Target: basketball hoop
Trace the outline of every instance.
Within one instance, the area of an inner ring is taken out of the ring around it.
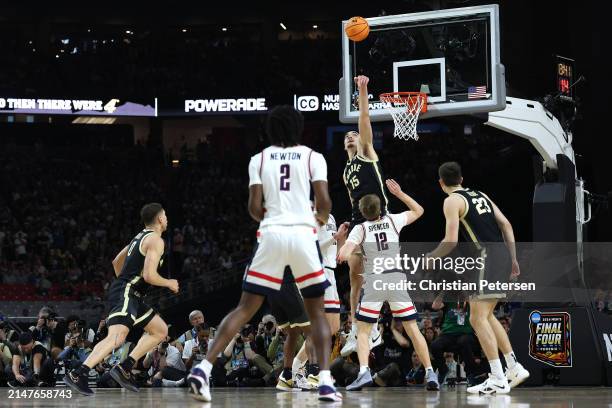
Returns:
[[[380,95],[380,101],[389,104],[388,108],[393,118],[395,126],[394,132],[394,136],[403,140],[410,140],[408,139],[418,140],[418,136],[416,131],[419,114],[427,111],[427,94],[420,92],[393,92],[389,93],[384,93]]]

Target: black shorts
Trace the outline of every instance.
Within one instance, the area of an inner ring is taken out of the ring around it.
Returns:
[[[131,329],[135,327],[145,327],[153,318],[157,313],[153,308],[145,303],[142,294],[135,290],[132,283],[123,280],[117,279],[110,285],[108,297],[109,313],[107,317],[107,325],[110,326],[119,324],[126,326]]]
[[[311,325],[305,310],[304,303],[296,284],[292,278],[291,272],[288,267],[285,271],[285,276],[280,290],[267,296],[268,302],[271,309],[271,314],[275,317],[279,328],[294,327],[302,327]],[[290,278],[287,277],[289,273]]]
[[[489,286],[481,287],[481,281],[485,280],[490,283],[508,283],[510,277],[512,265],[510,255],[504,244],[487,246],[481,250],[480,254],[484,259],[484,268],[475,270],[472,281],[476,283],[478,290],[470,295],[473,300],[496,299],[503,299],[507,296],[506,292],[495,287],[490,288]]]

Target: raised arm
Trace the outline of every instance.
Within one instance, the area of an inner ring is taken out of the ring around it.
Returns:
[[[386,182],[387,187],[391,193],[403,202],[410,210],[403,213],[406,214],[406,226],[412,223],[422,216],[424,212],[424,208],[420,205],[412,198],[407,194],[403,192],[400,186],[396,181],[392,179],[388,179]]]
[[[369,77],[361,75],[354,78],[359,94],[358,98],[359,104],[359,118],[358,125],[360,137],[360,143],[364,155],[367,159],[374,160],[379,160],[373,146],[373,133],[369,113],[369,106],[368,89]]]

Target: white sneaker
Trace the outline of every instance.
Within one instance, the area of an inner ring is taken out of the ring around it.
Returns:
[[[511,389],[505,376],[501,378],[499,378],[489,375],[489,378],[482,383],[471,387],[467,388],[467,392],[473,394],[505,394],[509,393]]]
[[[294,376],[293,381],[293,387],[302,390],[310,390],[315,389],[311,383],[309,382],[305,376],[301,374],[298,374]]]
[[[321,385],[319,388],[319,401],[338,402],[342,402],[343,398],[342,394],[336,391],[335,387],[327,385]]]
[[[342,349],[340,353],[342,357],[346,357],[351,354],[357,350],[357,340],[356,331],[352,330],[351,331],[348,336],[345,344]]]
[[[369,340],[369,345],[370,349],[372,349],[383,343],[382,335],[378,329],[378,327],[375,323],[371,332]]]
[[[200,401],[210,402],[211,400],[209,377],[201,368],[195,367],[191,371],[187,378],[188,383],[190,387],[193,392],[192,397]]]
[[[528,378],[529,378],[530,374],[520,363],[516,363],[512,369],[508,368],[505,373],[509,383],[510,388],[514,388],[522,383]]]

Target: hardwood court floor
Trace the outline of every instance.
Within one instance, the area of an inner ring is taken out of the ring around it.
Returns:
[[[359,392],[348,392],[341,390],[344,396],[342,407],[368,408],[373,407],[393,408],[422,407],[476,407],[507,408],[552,407],[573,408],[607,407],[612,405],[612,388],[596,387],[540,387],[515,389],[509,395],[489,396],[477,396],[466,394],[464,385],[453,389],[444,389],[439,392],[428,392],[419,388],[372,388]],[[338,403],[319,403],[316,392],[278,392],[272,388],[220,388],[213,390],[213,403],[203,403],[193,400],[188,394],[186,388],[144,389],[137,393],[119,389],[99,389],[93,397],[77,396],[73,394],[72,398],[41,399],[9,398],[9,389],[4,388],[0,390],[0,406],[21,407],[178,407],[268,408],[273,407],[283,408],[329,406],[340,407]]]

